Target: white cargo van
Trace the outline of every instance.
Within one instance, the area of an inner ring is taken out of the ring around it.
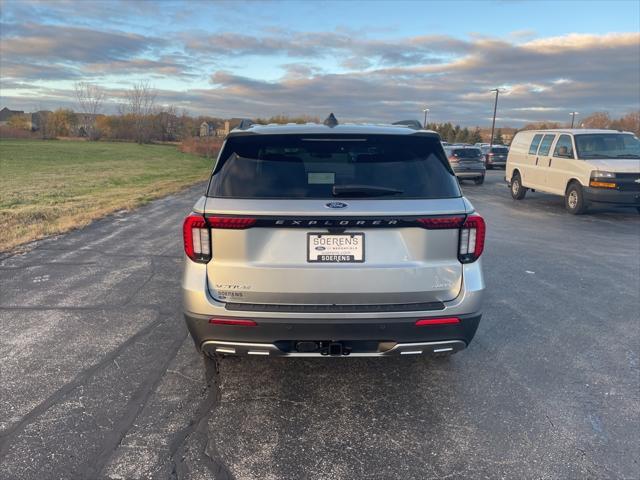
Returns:
[[[583,213],[591,202],[597,202],[634,207],[640,212],[640,141],[633,133],[610,130],[568,129],[564,130],[532,130],[518,132],[512,141],[506,165],[505,178],[510,187],[512,197],[517,200],[523,199],[528,189],[564,196],[567,212],[574,214]]]

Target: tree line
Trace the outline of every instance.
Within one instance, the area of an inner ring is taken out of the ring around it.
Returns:
[[[437,132],[443,141],[450,143],[464,143],[468,144],[483,143],[483,137],[480,128],[476,126],[472,131],[467,127],[462,128],[459,124],[454,126],[450,121],[445,123],[431,123],[427,124],[426,128]],[[497,129],[494,135],[494,144],[503,144],[504,142],[501,129]]]
[[[215,125],[222,125],[225,119],[203,116],[193,117],[183,111],[179,114],[174,106],[159,107],[156,103],[156,91],[146,82],[137,83],[125,92],[117,106],[117,115],[102,114],[106,93],[102,88],[85,82],[75,83],[75,94],[80,113],[76,113],[70,109],[59,109],[53,112],[41,111],[31,115],[13,115],[7,125],[16,130],[34,130],[42,139],[69,136],[84,136],[92,140],[100,139],[134,141],[139,143],[183,141],[188,138],[199,136],[200,125],[204,122]],[[614,120],[607,112],[596,112],[577,121],[576,127],[612,129],[630,131],[640,135],[640,111],[634,111]],[[474,144],[490,140],[486,129],[463,127],[447,123],[428,123],[427,128],[436,131],[445,142]],[[295,123],[320,122],[317,117],[302,115],[293,117],[282,114],[266,118],[256,118],[256,123]],[[570,125],[556,122],[539,122],[529,124],[518,130],[556,128],[565,128]],[[497,129],[494,135],[494,144],[504,144],[502,129]]]
[[[619,118],[615,119],[611,118],[608,112],[595,112],[581,119],[577,116],[574,126],[576,128],[603,129],[609,129],[633,132],[640,137],[640,110],[636,110],[628,113]],[[556,129],[570,127],[569,123],[564,124],[557,122],[539,122],[526,125],[522,130],[539,129]]]

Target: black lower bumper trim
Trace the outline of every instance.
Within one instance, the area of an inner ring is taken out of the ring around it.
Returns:
[[[219,341],[274,344],[282,346],[284,350],[293,349],[296,342],[383,342],[402,343],[431,342],[459,340],[469,345],[474,336],[481,318],[480,314],[458,315],[461,323],[453,324],[415,326],[417,320],[424,317],[370,319],[355,319],[351,318],[335,319],[325,319],[255,318],[256,326],[211,325],[206,317],[185,315],[187,326],[198,348],[206,341]]]

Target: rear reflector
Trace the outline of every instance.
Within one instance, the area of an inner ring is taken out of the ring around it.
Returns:
[[[210,324],[221,325],[245,326],[257,326],[257,323],[255,321],[246,319],[221,318],[212,318],[208,320]]]
[[[211,249],[210,232],[205,219],[202,215],[196,214],[191,214],[184,219],[183,226],[183,234],[184,250],[187,256],[195,262],[202,263],[207,263],[211,258]]]
[[[460,324],[460,319],[456,317],[445,317],[443,318],[435,318],[421,319],[416,322],[415,326],[428,326],[437,325],[456,324]]]
[[[249,228],[255,224],[256,220],[255,218],[239,217],[224,217],[212,216],[206,218],[211,228],[222,229],[244,229]]]

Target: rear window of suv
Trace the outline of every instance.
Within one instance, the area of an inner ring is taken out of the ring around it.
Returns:
[[[496,154],[504,154],[504,155],[508,154],[508,149],[505,147],[494,147],[492,148],[491,148],[490,152]]]
[[[213,172],[208,191],[209,197],[246,199],[311,198],[333,198],[340,197],[361,198],[377,197],[386,199],[405,198],[431,199],[460,197],[461,193],[456,179],[445,158],[438,138],[420,135],[322,135],[289,134],[285,135],[247,135],[228,138]]]
[[[461,149],[453,149],[453,155],[454,155],[459,158],[476,158],[481,156],[482,154],[481,150],[477,148],[465,148]]]

